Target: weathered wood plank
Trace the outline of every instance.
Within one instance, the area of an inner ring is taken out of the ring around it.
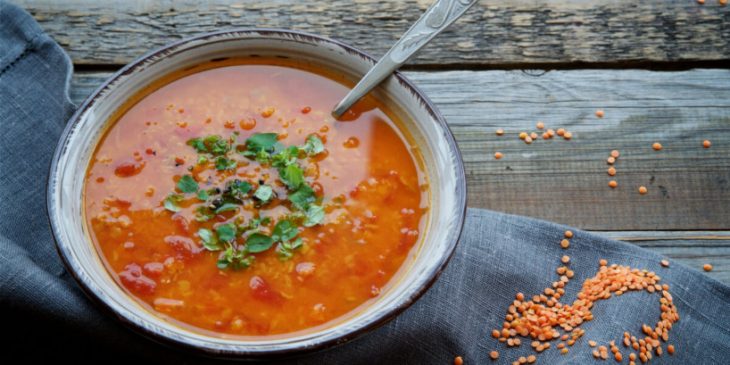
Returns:
[[[595,231],[592,232],[613,239],[627,241],[669,257],[670,267],[674,260],[702,272],[702,266],[708,263],[713,265],[713,271],[705,273],[709,276],[726,284],[730,284],[730,231],[634,231]]]
[[[710,0],[704,6],[688,0],[664,0],[588,2],[580,0],[555,0],[498,2],[483,0],[453,26],[424,49],[412,64],[424,66],[465,65],[490,65],[494,66],[540,64],[545,65],[570,62],[609,63],[659,61],[728,60],[730,55],[730,9]],[[276,0],[254,3],[225,0],[205,1],[123,1],[103,2],[88,0],[60,2],[49,0],[19,0],[15,1],[31,12],[45,30],[70,53],[76,64],[124,64],[147,51],[179,39],[206,32],[239,27],[272,27],[302,30],[336,38],[379,56],[418,18],[432,1],[426,0],[391,1],[387,0],[313,0],[293,3],[286,0]]]
[[[466,165],[470,206],[536,217],[594,230],[730,230],[730,100],[730,70],[699,70],[682,72],[620,71],[551,71],[538,76],[518,71],[483,71],[413,72],[407,73],[440,108],[448,120],[460,146]],[[564,127],[573,132],[573,140],[539,140],[528,146],[517,137],[520,131],[534,131],[537,120],[542,120],[550,128]],[[75,75],[72,92],[74,100],[81,100],[109,74],[96,72]],[[613,190],[607,187],[606,159],[613,148],[621,152],[615,178],[620,186]],[[593,113],[598,107],[606,110],[604,119],[597,119]],[[660,141],[665,148],[658,152],[652,150],[651,143]],[[649,188],[648,194],[642,196],[636,191],[641,184]],[[701,145],[704,139],[712,140],[712,148],[704,149]],[[507,134],[499,138],[493,131],[503,127]],[[494,160],[494,151],[504,152],[504,159]]]

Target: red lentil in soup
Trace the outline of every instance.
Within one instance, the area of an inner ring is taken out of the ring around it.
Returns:
[[[144,306],[176,324],[223,334],[254,336],[285,334],[334,323],[379,297],[400,268],[409,261],[426,223],[428,188],[418,154],[387,109],[371,96],[362,101],[340,122],[330,116],[331,107],[345,94],[348,88],[318,70],[281,60],[261,59],[239,59],[201,65],[148,88],[133,99],[117,116],[99,143],[88,168],[84,193],[85,217],[91,239],[117,282]]]

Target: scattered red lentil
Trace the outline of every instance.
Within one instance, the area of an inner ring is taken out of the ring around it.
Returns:
[[[567,264],[570,262],[570,257],[566,255],[564,255],[563,257],[562,255],[561,261],[562,263]]]
[[[557,129],[557,135],[560,136],[564,136],[565,132],[565,129],[564,128],[561,128]]]
[[[496,131],[496,135],[501,136],[504,134],[504,130],[500,128],[501,129],[497,129]]]
[[[519,134],[519,138],[523,140],[527,138],[528,136],[529,135],[525,132],[520,132]]]
[[[726,0],[718,0],[718,3],[722,6],[726,6],[728,1]]]
[[[490,354],[490,358],[493,360],[497,360],[499,357],[499,352],[497,351],[491,351]]]
[[[611,180],[610,182],[609,180],[608,186],[611,188],[616,188],[618,184],[617,183],[615,180]]]
[[[662,149],[662,145],[658,142],[654,142],[656,143],[653,143],[652,148],[656,151],[658,151]]]
[[[704,140],[703,143],[702,142],[704,148],[710,148],[711,146],[711,142],[708,140]]]
[[[573,237],[574,235],[572,231],[568,230],[567,229],[564,233],[564,237],[569,239]]]
[[[560,244],[562,248],[566,249],[569,248],[570,244],[569,240],[567,239],[563,239]]]
[[[500,152],[495,152],[494,157],[494,158],[498,160],[502,158],[503,156],[504,155]]]
[[[645,186],[640,186],[638,190],[641,195],[642,195],[646,194],[648,190],[647,189]]]
[[[555,135],[555,131],[552,129],[548,129],[546,133],[548,133],[548,134],[550,137],[551,138]]]
[[[532,132],[531,134],[530,132],[530,137],[532,140],[536,140],[538,138],[538,134],[536,132]]]
[[[533,140],[534,139],[529,136],[528,136],[524,138],[524,142],[527,144],[531,144]]]
[[[566,131],[563,136],[565,140],[570,140],[572,137],[572,133],[568,131]]]
[[[607,171],[608,175],[611,176],[615,176],[616,172],[616,169],[613,167],[609,167]]]
[[[614,157],[608,157],[607,159],[607,163],[610,165],[614,164],[616,160]]]
[[[670,265],[668,260],[661,260],[661,262],[660,262],[663,267],[669,267],[669,265]]]
[[[464,362],[462,357],[460,356],[458,356],[454,358],[454,365],[463,365]]]
[[[675,351],[675,349],[674,345],[671,344],[667,346],[667,350],[668,354],[673,355]]]
[[[538,121],[536,125],[536,128],[539,129],[544,129],[545,126],[543,122],[542,121]]]
[[[618,158],[620,154],[618,150],[612,150],[610,154],[612,157],[617,158]]]
[[[703,270],[707,272],[709,272],[713,270],[713,266],[710,264],[704,264],[703,266]]]
[[[598,109],[597,111],[596,109],[595,115],[599,118],[603,118],[604,114],[604,111],[600,109]]]

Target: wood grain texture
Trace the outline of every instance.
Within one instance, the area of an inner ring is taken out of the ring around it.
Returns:
[[[699,271],[703,271],[702,266],[708,263],[713,265],[713,270],[704,274],[726,284],[730,284],[730,231],[615,231],[609,232],[594,231],[592,232],[613,239],[627,241],[669,257],[670,266],[675,262],[679,262]]]
[[[483,0],[423,50],[411,65],[441,67],[450,65],[493,66],[541,64],[546,65],[576,62],[618,64],[630,62],[730,60],[730,7],[721,7],[713,0],[702,6],[691,0],[626,0],[599,2],[576,0],[552,0],[495,2]],[[17,3],[33,14],[42,27],[68,51],[76,64],[124,64],[148,51],[174,41],[202,33],[238,27],[274,27],[301,30],[336,38],[379,56],[418,18],[432,1],[426,0],[391,1],[387,0],[313,0],[298,2],[279,0],[253,3],[218,0],[210,1],[123,1],[105,2],[82,0],[60,2],[49,0],[18,0]]]
[[[699,70],[682,72],[620,71],[549,71],[538,76],[518,71],[467,71],[411,72],[406,73],[432,99],[445,115],[458,142],[466,165],[469,206],[541,218],[591,230],[730,230],[730,70]],[[573,139],[537,140],[529,146],[517,138],[520,131],[533,132],[538,119],[544,121],[548,128],[566,128],[573,133]],[[71,97],[76,101],[83,100],[109,73],[96,72],[75,75]],[[620,184],[617,189],[609,189],[606,159],[614,148],[621,152],[614,179]],[[597,108],[605,109],[605,118],[599,119],[593,114]],[[657,152],[650,147],[656,140],[665,147]],[[639,195],[638,188],[642,184],[649,189],[648,195]],[[712,140],[713,146],[706,150],[701,144],[704,139]],[[500,150],[505,157],[495,161],[493,153]],[[500,137],[495,135],[496,128],[503,128],[506,133]]]

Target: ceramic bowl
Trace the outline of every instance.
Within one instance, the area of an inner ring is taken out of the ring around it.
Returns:
[[[378,299],[360,311],[337,323],[318,330],[283,336],[241,339],[230,336],[216,336],[180,326],[142,307],[119,286],[107,270],[90,238],[84,222],[82,197],[85,173],[95,147],[102,136],[113,113],[120,108],[129,97],[166,74],[208,61],[230,57],[275,56],[310,63],[329,70],[347,80],[356,81],[374,64],[373,58],[354,48],[339,42],[306,33],[269,29],[254,29],[217,32],[181,41],[146,54],[117,72],[94,92],[80,107],[70,120],[60,140],[51,166],[47,196],[48,212],[58,251],[67,268],[90,298],[129,327],[156,341],[197,350],[208,355],[233,358],[253,358],[291,356],[343,343],[388,321],[412,304],[431,286],[454,252],[465,218],[466,196],[465,176],[460,153],[443,117],[430,101],[399,72],[385,80],[373,93],[404,121],[402,127],[410,134],[421,152],[431,191],[426,229],[409,260]]]

